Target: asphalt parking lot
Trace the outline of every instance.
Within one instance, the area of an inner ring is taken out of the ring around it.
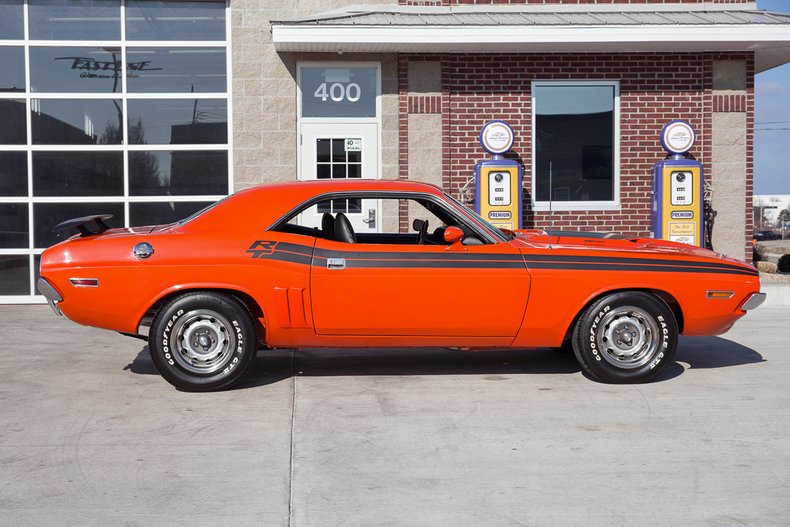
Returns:
[[[224,525],[363,526],[422,525],[790,525],[790,328],[786,307],[765,306],[748,315],[722,338],[682,338],[676,360],[656,383],[636,386],[602,385],[584,378],[572,357],[547,350],[471,353],[442,350],[285,350],[260,354],[249,378],[238,388],[221,394],[179,393],[157,375],[144,342],[105,331],[82,327],[53,315],[47,306],[0,306],[2,346],[0,368],[0,525]]]

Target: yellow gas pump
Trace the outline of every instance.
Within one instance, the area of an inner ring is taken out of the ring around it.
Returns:
[[[475,167],[475,210],[492,224],[498,227],[511,230],[521,228],[522,194],[523,169],[519,163],[513,160],[506,159],[502,156],[511,149],[514,139],[513,129],[505,122],[500,120],[493,120],[484,126],[480,134],[480,143],[484,150],[493,155],[492,159],[479,161]]]
[[[695,160],[687,158],[686,154],[694,144],[695,136],[693,128],[687,122],[675,120],[664,126],[661,136],[661,143],[665,150],[670,154],[670,158],[659,162],[653,168],[653,183],[652,230],[653,237],[702,247],[706,245],[705,241],[703,189],[704,185],[702,164]]]

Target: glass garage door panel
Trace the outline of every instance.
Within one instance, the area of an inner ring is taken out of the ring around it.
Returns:
[[[24,92],[25,90],[24,48],[20,46],[8,47],[0,47],[0,71],[3,75],[0,75],[0,92]],[[2,15],[0,10],[0,17]]]
[[[28,256],[22,256],[14,255],[10,256],[0,255],[0,295],[28,295],[30,292],[30,265]]]
[[[28,0],[30,39],[49,40],[120,40],[120,0]],[[90,33],[86,34],[86,27],[90,27]]]
[[[24,100],[8,99],[0,99],[0,117],[2,120],[0,126],[0,145],[17,145],[26,143],[26,127],[25,112],[26,104]]]
[[[168,99],[153,99],[149,100],[128,100],[128,135],[130,144],[224,144],[228,142],[227,118],[227,101],[223,99],[186,99],[182,100]]]
[[[225,48],[127,48],[127,84],[129,93],[180,93],[223,92],[227,90],[226,80],[227,72]]]
[[[126,30],[127,40],[225,40],[225,2],[126,0]]]
[[[88,47],[58,47],[30,47],[30,73],[31,91],[38,93],[58,93],[71,92],[94,93],[118,93],[122,91],[121,74],[121,47],[104,46]]]
[[[0,0],[0,39],[24,39],[23,12],[23,0]]]
[[[27,152],[0,152],[0,197],[19,197],[28,195],[27,168]]]
[[[28,203],[0,203],[0,248],[9,249],[14,249],[27,248],[29,243],[28,230]]]
[[[35,196],[122,196],[124,191],[123,176],[123,152],[33,152],[33,188]]]
[[[223,195],[228,193],[228,153],[223,151],[131,151],[129,155],[130,194],[134,196],[198,195]]]
[[[31,99],[31,116],[32,140],[34,144],[123,144],[123,122],[122,101],[115,99],[106,100],[56,99]]]

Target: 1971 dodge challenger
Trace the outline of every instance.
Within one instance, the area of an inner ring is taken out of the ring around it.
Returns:
[[[718,335],[728,330],[735,321],[764,300],[756,268],[706,249],[659,240],[577,232],[501,231],[434,186],[412,182],[372,180],[324,181],[266,185],[241,191],[176,224],[109,230],[102,215],[66,221],[55,228],[76,228],[79,233],[43,252],[38,287],[55,311],[79,323],[147,338],[153,361],[164,378],[182,391],[207,391],[228,388],[246,375],[259,349],[290,347],[451,347],[464,349],[555,347],[572,348],[583,370],[594,379],[615,384],[651,381],[673,359],[680,335]],[[398,217],[413,218],[412,229]]]

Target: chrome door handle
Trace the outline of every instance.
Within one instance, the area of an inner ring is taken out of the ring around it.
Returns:
[[[369,209],[368,212],[368,218],[366,219],[361,220],[368,225],[368,227],[372,229],[376,227],[376,213],[375,209]]]
[[[327,268],[330,269],[341,270],[345,268],[345,259],[341,258],[327,258]]]

